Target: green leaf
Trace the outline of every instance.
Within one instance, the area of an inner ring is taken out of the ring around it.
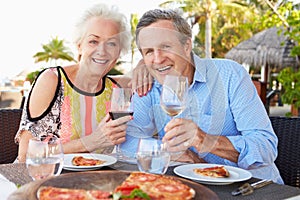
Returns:
[[[135,197],[140,197],[147,200],[151,200],[151,199],[145,192],[140,189],[133,189],[135,190],[131,191],[130,195],[123,195],[122,194],[121,199],[126,198],[124,199],[129,198],[129,199],[131,198],[133,199]]]
[[[280,71],[278,75],[278,81],[282,84],[281,99],[283,103],[291,105],[293,104],[296,108],[299,108],[300,106],[300,71],[292,68],[290,67],[289,67]]]

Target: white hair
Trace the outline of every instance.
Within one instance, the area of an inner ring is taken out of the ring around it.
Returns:
[[[90,19],[94,17],[100,17],[111,20],[115,22],[119,25],[120,30],[120,34],[121,52],[123,55],[127,53],[130,48],[131,36],[130,30],[128,26],[127,19],[125,15],[119,12],[117,7],[115,6],[108,7],[106,4],[96,4],[85,11],[75,26],[75,30],[74,41],[75,44],[79,44],[83,38],[86,25],[86,24],[89,20]]]

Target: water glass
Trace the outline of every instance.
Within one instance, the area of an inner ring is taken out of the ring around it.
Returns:
[[[26,158],[26,166],[29,174],[34,180],[38,180],[50,177],[51,176],[55,176],[60,175],[63,165],[63,151],[61,142],[59,138],[55,137],[48,137],[42,141],[35,138],[30,139],[29,141]]]
[[[170,156],[169,152],[167,152],[163,145],[161,141],[153,138],[140,138],[137,153],[136,155],[137,159],[137,164],[140,171],[150,173],[159,174],[163,174],[166,172],[170,162]]]

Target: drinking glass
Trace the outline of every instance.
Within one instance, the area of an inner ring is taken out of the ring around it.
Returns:
[[[133,93],[131,88],[113,88],[111,100],[111,105],[110,109],[109,114],[113,120],[129,115],[131,115],[132,116],[134,112],[133,109],[133,104],[131,100],[132,96]],[[122,154],[120,149],[120,145],[116,145],[116,150],[117,156],[120,160],[122,158]]]
[[[33,179],[33,180],[37,180],[47,178],[51,176],[57,176],[61,173],[63,165],[63,150],[61,142],[59,138],[52,136],[54,137],[48,137],[42,140],[39,140],[35,138],[30,139],[29,141],[26,158],[26,164],[29,174]]]
[[[160,105],[161,107],[165,112],[167,114],[172,118],[182,113],[186,106],[188,91],[188,78],[184,76],[183,76],[166,75],[164,81],[160,98]],[[173,160],[177,160],[184,152],[185,151],[179,151],[173,152],[175,151],[170,152],[172,161]]]
[[[164,174],[166,172],[170,162],[170,156],[169,152],[165,149],[161,141],[153,138],[141,138],[139,141],[138,148],[136,156],[137,160],[137,164],[140,171],[150,173],[160,174]]]
[[[185,108],[186,106],[186,102],[188,90],[188,81],[187,77],[183,76],[180,76],[166,75],[163,85],[161,94],[160,103],[160,104],[162,108],[169,116],[173,117],[180,114]]]
[[[111,105],[109,113],[112,119],[117,119],[124,116],[131,115],[132,117],[133,113],[133,105],[131,101],[132,93],[132,89],[130,88],[113,88],[111,100]]]

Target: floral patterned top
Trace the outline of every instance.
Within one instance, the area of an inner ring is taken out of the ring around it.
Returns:
[[[18,143],[21,131],[26,130],[31,131],[34,137],[41,139],[49,134],[53,134],[56,135],[62,139],[63,143],[91,134],[97,127],[101,120],[108,112],[109,109],[112,90],[117,84],[114,80],[106,76],[103,79],[103,86],[101,90],[95,93],[88,93],[81,90],[74,85],[70,80],[62,67],[54,67],[48,69],[55,71],[58,77],[58,83],[54,97],[46,111],[39,117],[32,118],[29,113],[29,105],[27,100],[24,107],[19,129],[15,137],[16,144]],[[113,148],[97,150],[98,153],[106,153],[111,152]],[[30,100],[31,91],[28,97]],[[40,74],[44,72],[44,69]]]

